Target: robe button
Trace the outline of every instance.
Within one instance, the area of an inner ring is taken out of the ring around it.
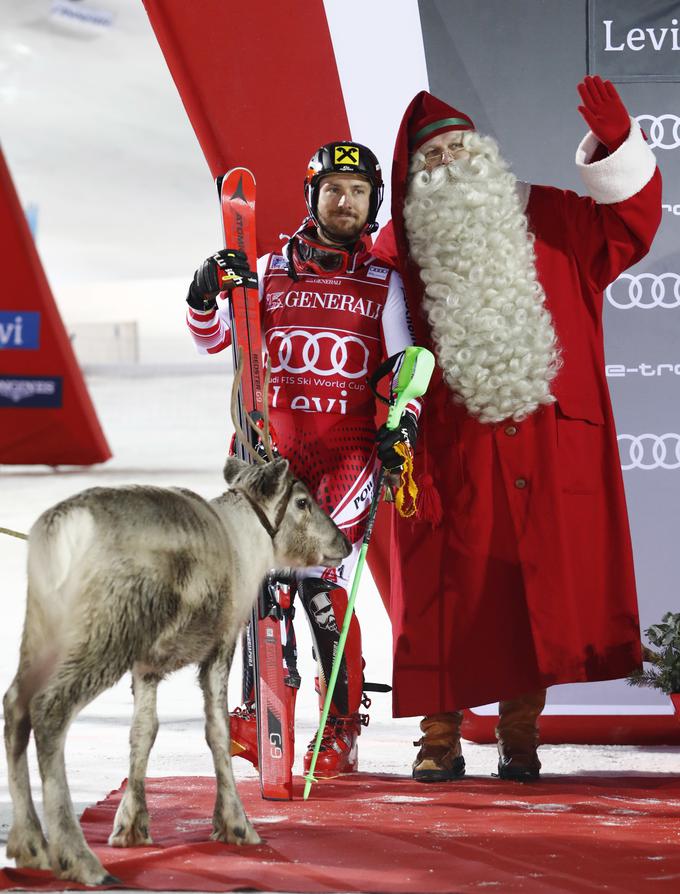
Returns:
[[[508,425],[505,429],[505,434],[509,436],[513,436],[517,434],[518,430],[518,428],[514,425]]]
[[[526,487],[528,482],[525,478],[517,478],[515,481],[515,486],[520,489],[522,489]]]

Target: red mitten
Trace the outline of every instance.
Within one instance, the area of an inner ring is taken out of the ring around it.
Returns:
[[[617,91],[610,81],[604,81],[597,75],[593,77],[586,76],[577,88],[583,104],[577,107],[593,134],[607,147],[610,152],[614,152],[626,139],[630,131],[630,117]]]

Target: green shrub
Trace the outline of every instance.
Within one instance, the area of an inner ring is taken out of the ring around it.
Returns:
[[[648,686],[656,688],[667,694],[680,693],[680,613],[667,612],[663,617],[661,623],[649,627],[645,632],[647,639],[657,650],[643,648],[643,660],[653,666],[649,669],[645,669],[634,673],[626,680],[630,685],[639,686]]]

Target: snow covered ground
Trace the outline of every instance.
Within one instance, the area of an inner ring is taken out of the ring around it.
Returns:
[[[90,390],[115,458],[97,468],[3,467],[0,471],[0,525],[26,532],[40,512],[62,498],[88,486],[139,483],[187,486],[209,498],[222,490],[221,469],[230,432],[227,405],[231,378],[220,364],[220,369],[205,374],[185,371],[155,373],[147,367],[144,374],[92,373],[87,377]],[[127,736],[132,704],[128,677],[85,709],[72,727],[67,744],[68,771],[73,798],[79,810],[117,786],[127,773]],[[159,689],[160,732],[150,762],[149,775],[212,775],[211,759],[203,738],[200,694],[191,668],[171,676]],[[680,748],[543,746],[541,753],[545,774],[577,774],[676,773],[680,771]],[[416,720],[392,720],[389,695],[374,696],[370,726],[363,731],[360,744],[361,770],[408,775],[414,751],[412,741],[419,736]],[[3,619],[0,628],[0,693],[6,690],[15,672],[25,601],[25,543],[5,536],[0,537]],[[388,620],[368,574],[358,597],[358,614],[363,628],[367,680],[389,682],[391,643]],[[317,715],[310,641],[302,616],[296,624],[303,684],[298,701],[296,773],[301,772],[303,748],[314,732]],[[487,776],[495,769],[495,746],[466,743],[465,752],[469,773]],[[4,752],[0,758],[0,856],[4,864],[4,846],[11,818]],[[232,679],[231,704],[239,701],[240,677],[237,666]],[[237,775],[244,778],[254,772],[248,763],[235,760]],[[34,783],[39,779],[31,745],[31,760]]]

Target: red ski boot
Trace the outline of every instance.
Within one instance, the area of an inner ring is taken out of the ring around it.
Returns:
[[[248,703],[242,707],[237,707],[229,715],[230,724],[231,756],[239,756],[251,762],[256,769],[258,766],[257,718],[253,704]]]
[[[363,695],[363,660],[361,656],[361,635],[357,618],[353,615],[350,624],[328,717],[323,733],[314,773],[317,778],[332,778],[344,773],[356,772],[358,765],[357,738],[363,725],[368,725],[368,715],[358,714],[359,706],[370,707],[370,699]],[[328,681],[331,677],[334,658],[349,598],[344,588],[320,578],[306,578],[299,583],[299,589],[312,632],[314,651],[318,664],[318,675],[315,681],[321,711],[324,707]],[[309,773],[316,740],[316,735],[309,745],[304,758],[304,775]]]
[[[356,713],[348,716],[329,716],[326,723],[315,768],[315,777],[322,779],[333,778],[341,774],[355,772],[358,767],[358,749],[357,738],[360,733],[362,725],[367,725],[369,715],[361,715]],[[309,774],[316,738],[315,736],[310,743],[304,758],[304,773]]]
[[[255,768],[259,769],[258,752],[258,740],[257,717],[254,703],[248,702],[244,706],[235,708],[229,715],[231,748],[230,752],[232,756],[239,756],[252,763]],[[285,691],[289,701],[289,752],[293,761],[295,739],[294,720],[297,689],[287,685]]]

